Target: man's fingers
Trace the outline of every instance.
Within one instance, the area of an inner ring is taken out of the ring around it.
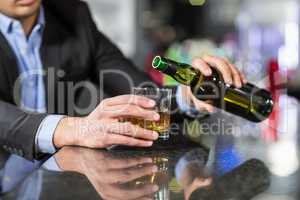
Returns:
[[[229,66],[231,67],[233,79],[234,80],[234,84],[237,88],[241,88],[242,86],[242,80],[240,76],[240,74],[236,67],[230,64]]]
[[[107,145],[105,146],[120,145],[132,146],[141,147],[149,147],[153,145],[153,141],[148,141],[140,139],[138,139],[122,135],[116,134],[111,134],[107,133],[110,135],[106,138],[105,144]]]
[[[200,111],[207,111],[211,113],[214,112],[215,109],[213,105],[210,104],[203,101],[198,100],[197,98],[193,98],[193,103],[195,108]]]
[[[148,157],[141,157],[143,158],[139,158],[121,159],[112,159],[107,162],[108,168],[113,169],[124,169],[137,166],[139,165],[143,165],[153,163],[153,162],[152,158]]]
[[[194,95],[189,87],[183,87],[183,97],[181,98],[185,98],[186,102],[190,105],[195,107],[198,111],[203,111],[214,112],[214,106],[208,103],[203,102],[205,101],[198,100],[196,96]]]
[[[239,72],[240,76],[242,79],[243,84],[247,84],[248,82],[248,81],[245,75],[240,71]]]
[[[153,164],[146,164],[148,165],[144,165],[138,168],[139,167],[133,167],[125,169],[119,170],[113,169],[115,170],[111,170],[108,172],[110,175],[117,183],[121,184],[130,182],[141,177],[143,177],[157,172],[158,170],[157,166]]]
[[[224,60],[230,67],[233,73],[234,82],[236,87],[239,88],[241,88],[244,83],[245,79],[244,75],[240,72],[238,68],[234,65],[227,59],[225,58]]]
[[[201,59],[196,59],[194,60],[192,65],[202,73],[206,76],[210,76],[212,73],[212,71],[209,65]]]
[[[138,186],[124,187],[124,185],[114,184],[107,184],[100,182],[98,183],[92,183],[96,189],[99,193],[101,197],[102,198],[106,200],[134,200],[147,199],[151,198],[152,195],[159,190],[159,186],[152,184],[147,184],[140,186]]]
[[[120,95],[122,96],[118,96],[106,99],[101,102],[102,103],[103,101],[103,105],[108,106],[122,105],[131,104],[137,105],[146,108],[151,108],[155,106],[155,101],[151,99],[142,96],[132,95]]]
[[[153,194],[159,190],[159,186],[158,185],[150,184],[146,184],[138,187],[128,188],[130,189],[124,188],[119,188],[117,192],[118,192],[118,196],[122,199],[131,200],[135,200],[146,197],[146,196],[150,196],[155,195]]]
[[[226,58],[224,59],[227,64],[233,69],[236,71],[237,71],[239,77],[242,83],[245,84],[248,82],[244,74],[233,64],[227,59]]]
[[[128,123],[116,123],[116,125],[110,127],[109,130],[110,133],[126,135],[126,136],[130,136],[136,138],[144,139],[149,140],[154,140],[158,139],[158,133],[154,131],[149,130],[142,128],[141,127],[127,122]]]
[[[207,55],[203,57],[203,60],[209,64],[210,66],[214,67],[220,71],[222,75],[225,82],[226,83],[232,85],[233,83],[233,78],[232,73],[233,73],[230,66],[222,59]]]
[[[160,116],[158,113],[153,110],[151,110],[145,109],[136,105],[131,105],[127,104],[129,105],[121,105],[111,106],[103,109],[101,112],[103,114],[107,117],[115,118],[126,117],[133,117],[140,118],[151,121],[155,121],[159,120]],[[104,115],[100,116],[103,117],[103,116]]]

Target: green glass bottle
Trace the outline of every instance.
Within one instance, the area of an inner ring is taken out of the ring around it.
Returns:
[[[260,122],[266,119],[271,114],[273,107],[273,100],[271,94],[267,90],[259,88],[252,84],[248,83],[243,85],[242,88],[236,88],[225,83],[219,71],[212,67],[213,72],[211,76],[207,77],[203,75],[200,71],[187,64],[179,63],[169,59],[157,56],[153,60],[152,67],[170,76],[180,83],[186,85],[191,86],[194,95],[200,100],[209,100],[217,107],[233,114],[237,115],[254,122]]]

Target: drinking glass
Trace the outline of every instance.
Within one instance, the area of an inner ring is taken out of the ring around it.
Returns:
[[[143,128],[151,130],[156,131],[159,133],[159,139],[167,140],[169,137],[170,116],[171,108],[172,90],[170,89],[152,88],[135,88],[134,87],[133,92],[134,95],[143,96],[153,100],[156,102],[155,111],[159,113],[160,117],[159,121],[151,121],[145,120],[141,118],[137,118],[131,117],[126,119],[126,121],[128,121],[135,125],[137,125]]]

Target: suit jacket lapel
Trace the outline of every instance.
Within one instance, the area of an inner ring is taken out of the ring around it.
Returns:
[[[62,62],[62,53],[63,35],[61,32],[62,27],[60,26],[58,21],[55,20],[55,16],[51,12],[51,10],[46,8],[45,13],[46,24],[43,36],[43,40],[41,48],[41,57],[44,71],[46,72],[46,76],[44,76],[45,89],[46,95],[46,102],[48,113],[55,113],[57,109],[55,106],[57,102],[56,92],[58,79],[57,72]]]
[[[60,27],[59,26],[52,15],[49,11],[45,9],[46,26],[44,32],[43,36],[43,40],[41,48],[41,57],[43,64],[44,69],[47,70],[51,67],[57,68],[61,62],[61,53],[60,55],[61,47],[61,43],[62,41],[60,37],[60,30],[59,32]]]
[[[11,100],[13,100],[13,91],[15,84],[16,81],[19,75],[17,60],[15,55],[9,44],[2,33],[0,31],[0,52],[1,60],[0,64],[2,64],[1,69],[0,67],[1,74],[5,74],[1,77],[2,80],[0,81],[5,81],[5,83],[3,82],[5,84],[1,84],[1,87],[8,84],[9,85],[8,92],[10,95]],[[3,69],[3,73],[2,71]]]

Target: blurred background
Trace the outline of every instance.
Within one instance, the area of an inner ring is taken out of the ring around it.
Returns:
[[[126,56],[132,58],[140,69],[149,72],[155,80],[162,84],[173,85],[172,81],[163,79],[149,69],[149,63],[154,54],[163,54],[174,59],[190,63],[192,58],[201,56],[205,54],[213,54],[226,57],[235,62],[248,77],[251,81],[260,81],[278,69],[284,75],[293,74],[299,63],[299,0],[280,0],[276,1],[268,0],[183,0],[129,0],[123,1],[97,0],[86,0],[89,4],[99,28],[102,31],[122,49]]]
[[[160,54],[181,62],[191,63],[192,59],[207,54],[229,58],[246,76],[249,81],[261,87],[268,88],[271,92],[275,101],[274,111],[269,119],[262,125],[255,125],[242,121],[242,134],[260,131],[259,138],[248,138],[239,143],[235,142],[231,148],[247,148],[246,153],[250,158],[252,151],[261,151],[262,158],[267,162],[273,175],[273,184],[268,192],[256,198],[265,199],[295,200],[300,198],[299,175],[299,107],[297,98],[300,99],[300,72],[299,68],[300,56],[300,0],[185,0],[129,0],[123,1],[101,0],[86,0],[89,4],[99,28],[103,32],[120,47],[125,55],[133,60],[139,69],[149,74],[156,83],[165,86],[176,86],[175,81],[151,69],[151,61],[155,55]],[[251,149],[258,143],[263,143],[264,149]]]

